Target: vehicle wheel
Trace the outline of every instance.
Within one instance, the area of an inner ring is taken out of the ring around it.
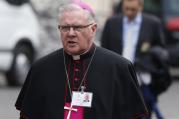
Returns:
[[[19,86],[23,85],[24,82],[29,69],[31,64],[32,64],[33,58],[33,52],[32,48],[28,47],[26,46],[28,45],[21,45],[23,46],[18,46],[15,50],[14,55],[15,53],[11,68],[10,69],[6,74],[7,82],[9,86]]]

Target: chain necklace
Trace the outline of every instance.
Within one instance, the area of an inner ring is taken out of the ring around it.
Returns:
[[[94,56],[96,52],[96,45],[95,48],[89,63],[83,77],[81,82],[77,91],[81,90],[80,89],[80,86],[81,88],[84,81],[89,69],[94,58]],[[69,76],[67,70],[66,64],[66,60],[64,52],[64,48],[63,51],[64,64],[66,76],[66,78],[68,85],[69,90],[71,98],[72,98],[72,89],[71,89]]]

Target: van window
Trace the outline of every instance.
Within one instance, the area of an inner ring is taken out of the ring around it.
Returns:
[[[9,4],[18,6],[23,4],[29,2],[29,0],[6,0]]]

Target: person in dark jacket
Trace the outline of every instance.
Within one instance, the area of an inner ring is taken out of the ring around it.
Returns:
[[[165,43],[165,38],[162,26],[160,20],[156,17],[152,15],[146,14],[142,12],[143,10],[144,0],[123,0],[122,3],[122,13],[120,14],[115,15],[108,19],[104,27],[104,28],[101,39],[101,46],[105,48],[115,52],[130,60],[137,67],[136,70],[138,70],[139,68],[139,62],[141,62],[145,64],[144,66],[148,68],[145,70],[140,69],[141,72],[142,71],[141,75],[146,75],[143,77],[149,77],[147,78],[143,78],[141,79],[143,83],[147,83],[147,84],[152,92],[157,96],[163,91],[154,90],[156,89],[152,87],[158,87],[158,83],[155,83],[157,79],[162,76],[160,70],[163,69],[163,65],[158,63],[158,60],[154,60],[157,59],[151,54],[149,52],[150,49],[156,46],[164,47]],[[148,102],[148,108],[151,109],[150,112],[152,112],[151,106],[151,102]],[[168,72],[168,69],[166,67],[165,72]],[[163,73],[166,74],[168,75],[168,73]],[[150,119],[150,114],[149,117]]]

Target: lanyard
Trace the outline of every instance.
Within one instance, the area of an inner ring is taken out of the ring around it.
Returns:
[[[79,87],[78,90],[79,91],[81,86],[82,89],[81,89],[83,92],[85,87],[83,86],[82,85],[86,76],[88,72],[92,62],[94,58],[94,56],[96,52],[96,46],[92,55],[89,63],[83,77]],[[67,72],[66,61],[66,59],[64,53],[64,49],[63,51],[64,65],[65,68],[66,78],[68,85],[69,90],[71,98],[72,98],[72,89],[71,88],[69,76]]]

